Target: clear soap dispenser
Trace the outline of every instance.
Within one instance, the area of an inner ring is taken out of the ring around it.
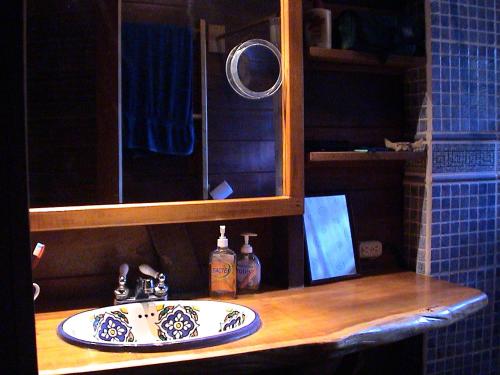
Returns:
[[[220,236],[217,242],[217,249],[211,252],[209,262],[209,282],[210,296],[214,298],[225,299],[236,298],[236,254],[232,250],[228,248],[228,240],[225,236],[225,226],[220,226]]]
[[[237,265],[237,273],[238,291],[241,293],[249,293],[257,291],[260,287],[261,275],[261,265],[259,260],[253,252],[253,249],[249,242],[250,237],[255,237],[258,235],[254,233],[244,233],[240,235],[244,236],[244,243],[241,248],[241,252],[238,256]]]

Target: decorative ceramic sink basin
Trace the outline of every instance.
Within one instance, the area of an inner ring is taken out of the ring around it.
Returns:
[[[236,340],[252,334],[260,328],[260,319],[257,313],[249,308],[237,304],[213,301],[186,301],[178,300],[141,303],[134,303],[100,308],[75,314],[58,325],[58,333],[60,337],[71,344],[109,351],[160,351],[186,349],[220,344]]]

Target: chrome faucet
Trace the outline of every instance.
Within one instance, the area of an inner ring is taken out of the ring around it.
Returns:
[[[118,286],[114,292],[115,296],[114,303],[115,305],[135,302],[143,302],[164,300],[168,300],[168,287],[166,284],[166,276],[162,273],[155,271],[151,266],[144,264],[140,265],[139,269],[141,273],[150,277],[139,277],[136,282],[135,290],[133,295],[131,295],[130,290],[126,285],[129,268],[128,264],[124,263],[119,267],[119,275]]]

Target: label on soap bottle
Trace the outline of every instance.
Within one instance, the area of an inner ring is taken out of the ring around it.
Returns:
[[[236,287],[236,276],[234,264],[234,256],[230,255],[220,255],[213,258],[210,266],[211,282],[211,290],[214,292],[234,292]]]
[[[237,269],[237,279],[239,288],[248,288],[252,289],[257,288],[260,282],[260,278],[258,274],[258,269],[254,263],[247,263],[239,262]]]

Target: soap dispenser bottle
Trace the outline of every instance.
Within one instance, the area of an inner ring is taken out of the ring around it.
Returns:
[[[237,265],[237,271],[238,291],[241,293],[248,293],[257,291],[259,289],[261,278],[261,265],[259,260],[253,252],[253,248],[249,243],[249,238],[258,236],[254,233],[243,233],[244,243],[241,248],[241,252],[238,256]]]
[[[209,284],[210,296],[214,298],[225,299],[236,298],[236,254],[232,250],[228,248],[228,240],[225,236],[225,226],[220,226],[220,236],[217,242],[217,249],[211,252],[209,262]]]

